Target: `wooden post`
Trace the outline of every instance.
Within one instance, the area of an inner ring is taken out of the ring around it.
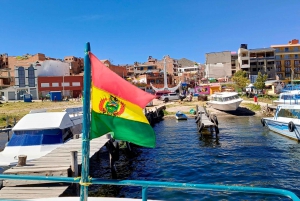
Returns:
[[[71,165],[72,177],[78,177],[78,152],[76,151],[71,151]],[[76,196],[79,196],[80,190],[79,184],[78,183],[74,183],[73,186],[74,188],[73,189]]]
[[[18,162],[17,166],[25,166],[26,165],[26,161],[27,157],[26,155],[19,155],[18,158]]]
[[[14,127],[16,124],[16,118],[14,116]]]
[[[77,177],[78,175],[78,161],[77,157],[78,153],[77,151],[71,151],[71,165],[72,175],[73,177]]]

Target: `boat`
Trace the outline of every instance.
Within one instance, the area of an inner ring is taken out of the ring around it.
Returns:
[[[60,146],[65,142],[71,138],[76,134],[80,134],[82,131],[82,106],[77,108],[69,108],[64,111],[60,112],[48,112],[44,109],[30,111],[30,113],[25,115],[12,129],[12,136],[2,152],[0,152],[0,166],[8,166],[18,164],[18,155],[27,155],[27,161],[39,158],[49,153],[53,150]]]
[[[176,119],[179,120],[187,120],[187,116],[185,114],[180,111],[178,111],[175,115]]]
[[[300,105],[293,105],[281,104],[277,106],[275,113],[273,117],[266,117],[261,119],[262,126],[266,126],[271,130],[282,135],[297,141],[300,141]]]
[[[210,101],[207,102],[207,104],[213,108],[224,111],[235,111],[239,106],[243,99],[239,97],[237,92],[218,92],[211,95]]]
[[[300,96],[300,90],[290,90],[292,91],[284,92],[280,93],[279,98],[278,100],[274,100],[273,103],[273,105],[278,106],[276,105],[283,104],[299,104]]]

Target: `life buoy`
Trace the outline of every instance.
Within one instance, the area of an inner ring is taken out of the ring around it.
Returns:
[[[265,126],[265,122],[264,119],[261,119],[262,126],[264,127]]]
[[[288,128],[290,132],[293,132],[295,129],[295,125],[291,120],[288,125]]]

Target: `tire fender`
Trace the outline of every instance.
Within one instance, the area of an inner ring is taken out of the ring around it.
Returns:
[[[295,128],[295,125],[291,120],[288,124],[288,128],[290,132],[294,132]]]
[[[261,119],[262,126],[264,127],[265,125],[265,120],[263,119]]]

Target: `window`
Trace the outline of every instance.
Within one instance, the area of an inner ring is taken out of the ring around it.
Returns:
[[[276,67],[281,67],[281,61],[276,61]]]
[[[285,72],[291,72],[291,68],[285,68]]]
[[[80,86],[80,82],[72,82],[72,86]]]
[[[34,67],[32,66],[31,65],[28,69],[28,86],[31,87],[35,87],[35,78]]]
[[[289,59],[289,55],[284,55],[284,59]]]
[[[281,67],[277,67],[276,70],[276,72],[281,72]]]
[[[52,83],[52,87],[58,87],[59,85],[59,83]]]
[[[273,65],[274,63],[274,61],[268,61],[267,64],[269,65]]]
[[[41,87],[49,87],[50,86],[49,83],[41,83]]]
[[[294,62],[294,66],[300,66],[300,60],[295,60]]]
[[[24,67],[19,67],[18,70],[19,83],[19,87],[25,87],[25,71]]]
[[[296,53],[294,57],[296,60],[298,57],[298,55]]]
[[[288,67],[292,64],[291,63],[290,60],[285,60],[284,63],[285,66]]]
[[[299,51],[299,47],[294,47],[294,51]]]
[[[70,86],[70,83],[68,82],[63,82],[65,83],[61,83],[61,86]]]
[[[284,51],[287,52],[289,51],[289,48],[286,47],[285,49],[284,47]]]
[[[248,60],[242,60],[242,65],[246,65],[250,63],[249,62]]]

